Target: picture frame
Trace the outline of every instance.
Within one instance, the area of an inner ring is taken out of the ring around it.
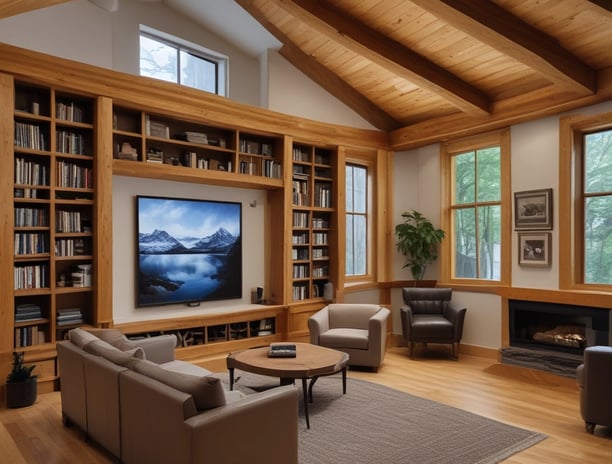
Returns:
[[[552,194],[553,188],[547,189],[533,190],[514,193],[514,208],[515,230],[552,230],[553,226],[552,205]]]
[[[551,248],[552,234],[548,232],[522,232],[518,234],[518,264],[522,266],[547,267],[551,265]]]

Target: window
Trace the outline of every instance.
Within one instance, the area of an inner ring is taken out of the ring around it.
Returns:
[[[367,260],[368,252],[367,248],[368,238],[368,188],[367,186],[368,174],[366,167],[352,164],[346,164],[346,268],[345,272],[346,276],[355,276],[367,274]]]
[[[612,113],[593,116],[569,116],[561,119],[560,149],[560,215],[567,215],[561,218],[559,226],[559,250],[569,250],[559,256],[560,288],[593,288],[609,290],[612,285]]]
[[[584,211],[584,221],[583,225],[584,235],[584,282],[592,284],[612,284],[612,128],[584,135],[584,176],[582,198],[582,207]]]
[[[177,83],[209,92],[224,96],[226,95],[226,76],[227,58],[213,52],[162,33],[142,26],[140,36],[140,75]]]
[[[441,268],[442,280],[455,279],[500,282],[506,282],[508,278],[503,266],[510,266],[509,262],[504,263],[504,257],[510,248],[507,231],[510,226],[508,216],[508,182],[504,180],[509,177],[509,135],[505,132],[501,134],[489,134],[449,143],[443,146],[442,151],[447,206],[443,224],[449,240],[443,242],[442,254],[444,263]]]

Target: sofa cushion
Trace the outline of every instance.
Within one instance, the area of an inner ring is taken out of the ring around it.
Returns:
[[[340,328],[335,329],[331,329],[320,335],[320,345],[327,347],[340,349],[345,348],[368,350],[368,331],[362,329]]]
[[[120,330],[116,329],[92,328],[87,328],[86,331],[94,335],[100,339],[108,343],[122,351],[132,350],[138,347],[138,345],[132,341],[127,338]]]
[[[141,374],[154,379],[184,393],[191,394],[198,410],[206,410],[227,404],[220,379],[206,375],[204,376],[196,376],[167,370],[152,362],[145,360],[140,360],[133,364],[133,370]]]
[[[145,358],[143,349],[139,347],[126,351],[122,351],[106,342],[100,339],[96,339],[86,344],[82,349],[87,352],[94,355],[101,356],[121,366],[131,368],[132,360],[136,359],[143,360]]]
[[[95,335],[80,328],[75,328],[69,331],[69,340],[76,345],[82,349],[86,344],[99,339]]]

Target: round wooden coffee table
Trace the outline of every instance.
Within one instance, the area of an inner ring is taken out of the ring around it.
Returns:
[[[230,381],[230,390],[233,390],[234,378],[234,369],[240,369],[247,372],[275,377],[279,377],[281,385],[294,383],[295,379],[302,379],[304,409],[307,427],[309,429],[308,401],[312,402],[312,388],[318,378],[322,376],[326,376],[341,372],[343,393],[346,394],[346,374],[349,357],[346,353],[323,347],[306,343],[296,343],[296,357],[268,357],[269,347],[256,348],[230,353],[227,358],[227,364]]]

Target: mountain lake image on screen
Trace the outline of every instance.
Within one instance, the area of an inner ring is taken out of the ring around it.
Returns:
[[[137,267],[137,306],[147,306],[242,298],[241,208],[241,203],[192,199],[168,198],[149,196],[136,196],[138,246]]]

